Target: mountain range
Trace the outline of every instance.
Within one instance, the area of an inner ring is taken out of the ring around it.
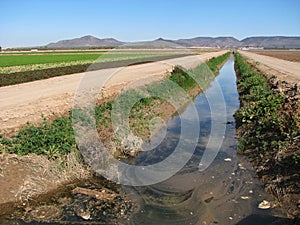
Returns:
[[[136,47],[153,47],[157,48],[161,47],[165,48],[170,47],[170,48],[187,47],[212,47],[227,48],[250,47],[278,48],[300,48],[300,37],[286,37],[282,36],[260,37],[249,37],[244,39],[240,41],[233,37],[199,37],[188,39],[169,40],[161,38],[152,41],[134,42],[124,42],[111,38],[100,39],[90,35],[82,37],[68,40],[64,40],[49,44],[44,47],[51,48],[64,48],[87,47],[117,47],[121,46]]]

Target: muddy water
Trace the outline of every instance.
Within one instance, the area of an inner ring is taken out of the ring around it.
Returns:
[[[194,100],[199,115],[200,131],[198,144],[192,157],[185,167],[172,177],[165,181],[154,185],[143,187],[122,187],[129,198],[138,202],[139,206],[139,210],[134,214],[130,220],[129,224],[151,224],[155,225],[162,224],[256,224],[268,224],[276,220],[282,216],[280,209],[268,209],[266,210],[258,209],[258,205],[262,200],[272,201],[273,199],[264,192],[262,187],[255,175],[251,166],[244,157],[237,155],[237,140],[235,134],[235,125],[233,115],[235,111],[239,108],[239,101],[236,83],[236,75],[234,69],[234,60],[232,56],[225,64],[220,71],[220,73],[205,92],[198,95]],[[212,120],[209,105],[206,99],[206,95],[216,92],[217,85],[220,85],[224,96],[227,112],[226,119],[220,126],[226,124],[226,131],[222,145],[220,150],[212,164],[205,171],[199,172],[199,163],[206,147],[210,133],[210,125]],[[180,135],[180,121],[179,116],[175,116],[167,122],[167,136],[161,144],[154,151],[141,153],[136,160],[136,165],[146,165],[158,162],[170,154],[178,142]]]

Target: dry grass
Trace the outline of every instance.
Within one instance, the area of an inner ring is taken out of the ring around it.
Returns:
[[[24,156],[18,156],[14,154],[10,154],[2,153],[0,159],[1,182],[0,186],[2,191],[0,193],[0,203],[16,201],[25,201],[48,191],[54,190],[65,183],[71,182],[77,179],[83,179],[89,177],[91,174],[83,164],[75,152],[72,152],[67,155],[56,160],[48,160],[46,156],[31,154]]]

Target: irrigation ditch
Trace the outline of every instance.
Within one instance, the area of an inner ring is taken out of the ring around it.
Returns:
[[[5,156],[10,155],[6,161],[16,168],[26,161],[26,157],[38,155],[37,159],[46,165],[40,164],[41,168],[47,167],[56,172],[48,175],[48,179],[66,174],[63,181],[58,181],[61,185],[49,192],[44,190],[35,195],[36,187],[44,181],[27,187],[18,202],[1,204],[0,222],[16,224],[97,224],[156,224],[160,222],[182,224],[186,223],[195,224],[200,221],[210,222],[217,224],[299,224],[299,173],[300,169],[299,134],[299,91],[298,86],[281,81],[273,77],[266,77],[252,65],[247,64],[245,59],[235,52],[235,67],[237,81],[233,72],[233,57],[227,63],[221,77],[216,77],[222,85],[228,109],[226,134],[223,146],[211,167],[200,175],[196,162],[201,158],[209,130],[210,119],[200,122],[203,129],[199,143],[193,157],[186,167],[171,179],[161,184],[138,188],[123,187],[98,176],[85,165],[76,147],[70,116],[58,117],[50,123],[45,120],[38,126],[28,125],[12,138],[0,137],[0,152]],[[110,115],[116,96],[100,101],[95,110],[96,119],[100,139],[116,158],[130,164],[156,160],[169,152],[164,147],[154,157],[147,153],[140,154],[141,143],[153,137],[158,130],[152,130],[150,121],[158,117],[166,121],[176,122],[178,113],[168,102],[156,97],[143,98],[131,108],[129,121],[132,132],[141,139],[125,139],[123,144],[114,138]],[[176,66],[167,78],[187,91],[191,100],[197,103],[204,114],[209,108],[202,94],[206,89],[213,92],[213,81],[230,55],[228,54],[212,59],[204,66],[188,71]],[[163,94],[169,89],[168,82],[163,81],[142,87],[141,91]],[[273,212],[257,210],[257,204],[264,199],[269,199]],[[201,74],[211,73],[215,76],[201,77],[201,87],[190,77],[188,73]],[[125,102],[139,95],[139,91],[129,89],[124,96],[124,107],[129,104]],[[189,102],[182,102],[182,112],[188,107]],[[3,174],[4,164],[0,164],[0,175]],[[168,95],[178,98],[177,93],[169,92]],[[264,190],[274,196],[275,200],[265,194]],[[233,90],[232,82],[237,83],[237,90]],[[242,155],[246,156],[252,165],[248,165],[246,159]],[[255,177],[256,172],[263,186]],[[290,219],[284,218],[286,213]],[[13,154],[26,155],[21,157]],[[172,142],[165,146],[172,146]],[[174,133],[178,132],[175,126]],[[41,170],[38,170],[37,179]],[[237,142],[235,130],[238,137]]]

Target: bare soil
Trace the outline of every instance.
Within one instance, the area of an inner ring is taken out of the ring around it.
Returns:
[[[300,51],[256,51],[258,52],[253,52],[260,55],[263,55],[273,57],[280,59],[281,59],[294,62],[300,62]]]

